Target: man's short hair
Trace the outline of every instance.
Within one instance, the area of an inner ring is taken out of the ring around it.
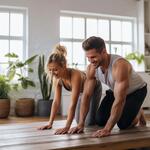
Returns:
[[[104,49],[102,48],[106,48],[105,43],[103,39],[99,37],[91,36],[93,37],[90,37],[83,42],[82,44],[82,48],[86,51],[90,50],[91,49],[96,49],[97,52],[100,52]]]

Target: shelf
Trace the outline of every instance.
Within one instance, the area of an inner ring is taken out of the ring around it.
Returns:
[[[145,70],[146,72],[150,72],[150,16],[149,18],[150,14],[150,0],[144,0],[144,26],[145,28],[144,33],[145,31],[144,35],[145,41],[144,40],[145,44],[145,56],[144,56]],[[148,78],[150,79],[149,75]],[[150,102],[149,105],[150,107]]]
[[[144,33],[145,36],[150,36],[150,33]]]
[[[147,72],[149,76],[150,74],[150,69],[145,70],[146,74]]]
[[[144,55],[145,58],[150,58],[150,55]]]

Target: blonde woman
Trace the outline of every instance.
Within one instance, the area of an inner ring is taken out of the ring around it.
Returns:
[[[82,95],[83,89],[86,88],[84,85],[86,78],[86,74],[83,72],[79,70],[71,68],[68,68],[67,65],[66,56],[67,52],[65,47],[60,45],[57,45],[52,53],[49,57],[46,66],[46,70],[50,73],[52,73],[56,80],[55,85],[54,99],[51,110],[50,118],[47,125],[38,128],[42,130],[47,129],[51,129],[56,115],[61,103],[61,99],[62,89],[63,86],[66,90],[71,91],[70,103],[68,111],[66,123],[65,127],[56,130],[55,134],[64,134],[68,133],[69,130],[75,115],[75,118],[78,123],[79,121],[80,103]],[[91,98],[91,102],[89,110],[89,112],[86,118],[85,125],[94,125],[95,123],[95,117],[96,111],[98,107],[101,96],[101,83],[95,81],[95,89],[93,94]]]

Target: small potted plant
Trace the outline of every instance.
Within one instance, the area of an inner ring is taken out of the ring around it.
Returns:
[[[51,77],[48,76],[44,69],[45,67],[45,60],[44,55],[40,55],[42,56],[39,56],[38,73],[39,80],[41,93],[42,95],[42,99],[38,100],[37,111],[39,116],[49,116],[50,114],[52,102],[52,99],[50,99],[51,97],[53,82],[53,78],[52,74]]]
[[[128,54],[124,57],[128,60],[134,60],[139,64],[141,64],[144,60],[144,55],[139,53],[140,52],[133,52]]]
[[[135,70],[136,70],[136,72],[138,67],[138,71],[143,71],[144,67],[144,55],[140,53],[137,51],[133,52],[132,52],[126,55],[125,58],[129,61],[130,61]]]
[[[9,81],[5,75],[0,75],[0,118],[7,118],[9,114],[10,110],[10,100],[8,94],[10,90],[10,86]]]
[[[12,83],[14,89],[17,90],[18,90],[20,86],[23,89],[27,89],[29,87],[35,87],[35,83],[27,76],[27,73],[33,73],[34,70],[30,67],[29,66],[35,59],[38,56],[36,55],[32,57],[31,57],[24,61],[20,61],[18,55],[17,55],[14,53],[9,53],[4,56],[7,57],[11,60],[9,62],[8,73],[8,77],[10,81],[14,81],[14,83]],[[18,98],[20,99],[16,100],[15,108],[15,112],[17,116],[25,117],[30,116],[32,116],[34,113],[34,99],[32,98]]]

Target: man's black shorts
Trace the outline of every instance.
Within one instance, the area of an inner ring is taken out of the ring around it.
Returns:
[[[120,129],[124,129],[128,128],[131,124],[132,122],[135,118],[138,113],[145,98],[147,93],[147,86],[146,84],[143,88],[139,89],[128,95],[127,94],[125,105],[121,116],[117,124]],[[106,96],[103,99],[99,108],[98,109],[96,116],[96,123],[100,126],[105,126],[106,123],[109,118],[111,110],[111,108],[115,98],[113,92],[111,90],[107,90],[106,92]]]

